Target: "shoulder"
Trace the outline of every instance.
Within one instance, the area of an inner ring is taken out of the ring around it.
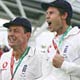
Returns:
[[[80,36],[80,28],[77,26],[75,26],[75,28],[74,26],[72,30],[74,35],[76,35]]]
[[[35,54],[35,52],[36,48],[32,47],[30,47],[29,53],[33,54],[31,55]]]
[[[75,36],[80,35],[80,28],[79,30],[78,26],[74,26],[69,32],[67,36],[67,37],[71,36]]]
[[[33,56],[31,57],[36,56],[36,48],[34,47],[30,47],[28,54],[28,56]]]
[[[29,52],[28,56],[30,56],[38,60],[40,57],[38,48],[32,47],[31,46]]]
[[[75,34],[79,33],[80,32],[80,28],[79,30],[78,26],[74,26],[71,30],[70,33]]]

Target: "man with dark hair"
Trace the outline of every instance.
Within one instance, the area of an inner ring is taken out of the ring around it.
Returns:
[[[52,41],[52,44],[49,46],[48,51],[47,58],[46,55],[44,60],[43,58],[43,62],[45,62],[43,66],[48,69],[46,72],[49,73],[44,77],[46,78],[41,80],[80,80],[80,30],[79,31],[78,27],[73,27],[72,29],[71,22],[72,15],[73,11],[72,13],[72,8],[70,4],[70,3],[65,0],[57,0],[49,3],[42,3],[41,6],[46,12],[46,20],[48,24],[48,29],[52,32],[56,32],[55,36]],[[45,67],[46,65],[47,63],[47,67]],[[79,42],[77,42],[78,40]],[[49,69],[47,68],[49,68],[51,69]]]
[[[0,62],[0,80],[35,80],[41,76],[41,64],[39,59],[37,55],[35,54],[36,50],[33,48],[29,46],[28,47],[28,42],[31,35],[32,29],[32,27],[30,21],[28,19],[20,17],[18,17],[8,23],[5,23],[3,26],[7,28],[8,28],[8,39],[9,45],[12,49],[12,50],[2,55]]]

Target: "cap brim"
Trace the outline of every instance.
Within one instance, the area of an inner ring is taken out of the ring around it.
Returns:
[[[11,23],[6,23],[2,25],[7,28],[8,28],[13,25],[21,25],[13,22]]]

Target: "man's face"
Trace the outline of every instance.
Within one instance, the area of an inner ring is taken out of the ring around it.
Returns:
[[[52,32],[59,30],[62,26],[62,15],[61,17],[60,13],[57,8],[53,7],[49,7],[46,12],[46,20],[48,23],[48,27],[49,25],[48,29]]]
[[[8,40],[9,44],[12,48],[17,47],[24,46],[22,45],[26,44],[27,40],[28,42],[27,33],[24,33],[24,28],[21,26],[10,26],[8,32]]]

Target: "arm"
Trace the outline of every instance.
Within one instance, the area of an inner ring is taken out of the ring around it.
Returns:
[[[71,75],[74,76],[80,77],[80,65],[77,64],[73,62],[70,62],[64,61],[61,67],[61,69],[63,69],[66,73]]]
[[[59,54],[56,54],[53,59],[53,66],[56,66],[54,67],[59,68],[65,71],[66,73],[71,75],[74,76],[80,77],[80,65],[75,63],[76,62],[71,62],[65,61],[63,57]],[[80,57],[78,60],[80,61]]]

